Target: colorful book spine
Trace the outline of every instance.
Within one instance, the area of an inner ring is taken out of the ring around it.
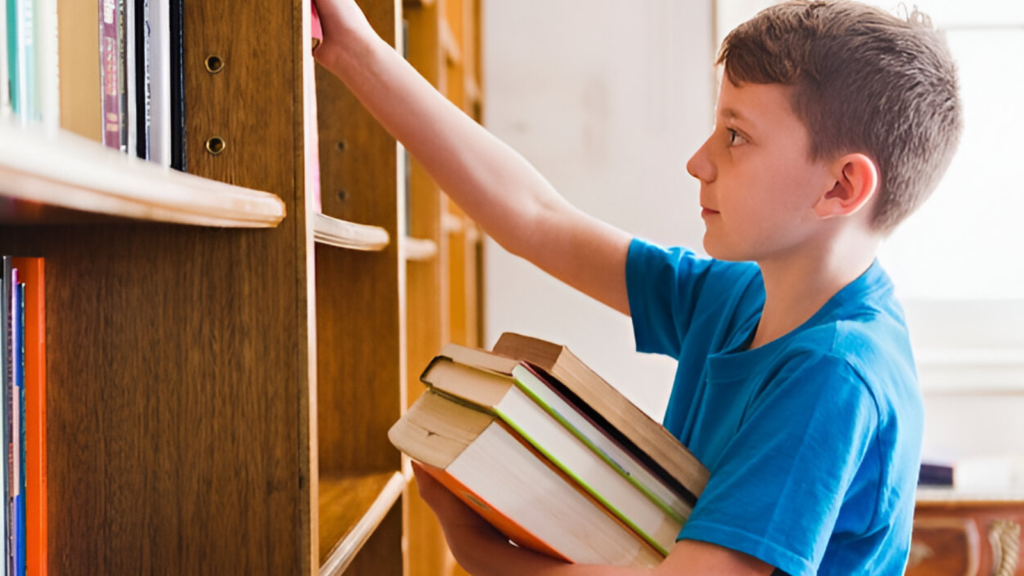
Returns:
[[[11,411],[9,391],[12,387],[13,374],[9,359],[11,355],[10,282],[12,271],[12,258],[5,256],[2,259],[2,280],[0,284],[0,315],[0,351],[3,355],[2,369],[0,367],[0,393],[3,399],[0,409],[2,416],[2,426],[0,426],[3,454],[0,458],[0,477],[3,483],[0,510],[2,517],[2,544],[3,560],[0,564],[0,574],[5,576],[13,575],[12,556],[13,515],[10,508],[12,479],[10,460],[11,456]]]
[[[15,504],[16,521],[15,534],[15,572],[17,576],[26,576],[26,540],[26,485],[25,398],[24,375],[24,304],[25,284],[18,281],[20,275],[15,268],[14,283],[14,315],[15,321],[14,332],[15,336],[14,365],[16,389],[15,399],[18,418],[17,440],[14,451],[17,456],[18,492]]]
[[[25,509],[25,575],[30,576],[48,576],[47,551],[46,415],[45,356],[45,303],[44,260],[40,258],[15,258],[12,265],[19,270],[19,278],[23,283],[24,328],[21,340],[24,347],[23,363],[25,408],[23,420],[24,428],[23,477],[25,481],[24,495]]]
[[[9,36],[8,31],[7,6],[0,6],[0,118],[7,116],[13,113],[11,106],[9,72],[10,66],[8,58],[8,40]]]
[[[10,299],[6,303],[9,307],[11,346],[8,352],[8,360],[12,376],[9,397],[11,420],[11,441],[9,445],[10,455],[9,464],[11,472],[10,477],[10,507],[12,515],[11,530],[11,560],[12,574],[19,576],[23,573],[19,570],[23,566],[21,528],[23,524],[23,497],[21,433],[22,429],[21,394],[21,367],[18,359],[21,348],[19,329],[20,320],[19,279],[17,268],[13,268],[9,280]]]
[[[103,128],[103,142],[105,146],[116,149],[121,149],[122,135],[121,127],[123,114],[120,97],[121,73],[118,29],[119,13],[118,0],[102,0],[100,7],[100,44]]]

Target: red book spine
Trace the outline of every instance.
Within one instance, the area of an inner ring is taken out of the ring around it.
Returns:
[[[15,258],[12,263],[25,285],[25,376],[24,383],[25,391],[26,491],[26,576],[47,576],[47,485],[46,462],[46,408],[45,313],[44,260],[40,258]]]
[[[105,146],[116,149],[121,149],[121,135],[122,116],[119,75],[121,71],[118,32],[118,0],[101,0],[100,5],[100,45],[103,133],[103,142]]]

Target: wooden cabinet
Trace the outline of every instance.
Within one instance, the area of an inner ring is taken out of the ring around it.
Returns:
[[[1020,563],[1021,527],[1024,522],[1024,498],[973,497],[940,490],[925,490],[919,498],[915,515],[913,541],[906,575],[911,576],[1010,576],[1024,573],[1024,563]]]
[[[208,574],[266,576],[336,574],[404,576],[419,554],[446,558],[443,541],[420,530],[412,517],[417,503],[408,468],[385,435],[418,390],[418,371],[452,334],[451,320],[459,315],[478,321],[476,291],[455,300],[448,285],[456,273],[465,275],[459,286],[475,290],[477,269],[450,267],[444,198],[414,166],[411,227],[407,227],[402,150],[335,78],[316,67],[310,54],[310,0],[184,2],[188,176],[126,157],[85,138],[46,134],[0,120],[0,252],[46,258],[49,569],[53,575]],[[374,28],[396,47],[401,47],[403,6],[398,0],[359,0]],[[70,110],[89,90],[65,90],[60,97]],[[319,177],[323,213],[316,211],[312,190]],[[224,64],[214,74],[203,64],[213,55]],[[74,50],[73,39],[65,38],[60,51]]]

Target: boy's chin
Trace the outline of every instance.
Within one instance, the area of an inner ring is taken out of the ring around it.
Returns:
[[[721,242],[717,242],[706,232],[703,238],[703,246],[705,253],[712,258],[719,260],[737,262],[750,260],[749,256],[740,253],[740,251],[724,246]]]

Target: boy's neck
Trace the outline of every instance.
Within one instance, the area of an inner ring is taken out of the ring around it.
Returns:
[[[880,238],[876,235],[858,235],[859,237],[808,244],[809,248],[779,258],[759,262],[766,292],[766,298],[760,321],[753,339],[750,344],[751,349],[762,346],[792,331],[808,320],[837,293],[864,273],[873,263]]]

